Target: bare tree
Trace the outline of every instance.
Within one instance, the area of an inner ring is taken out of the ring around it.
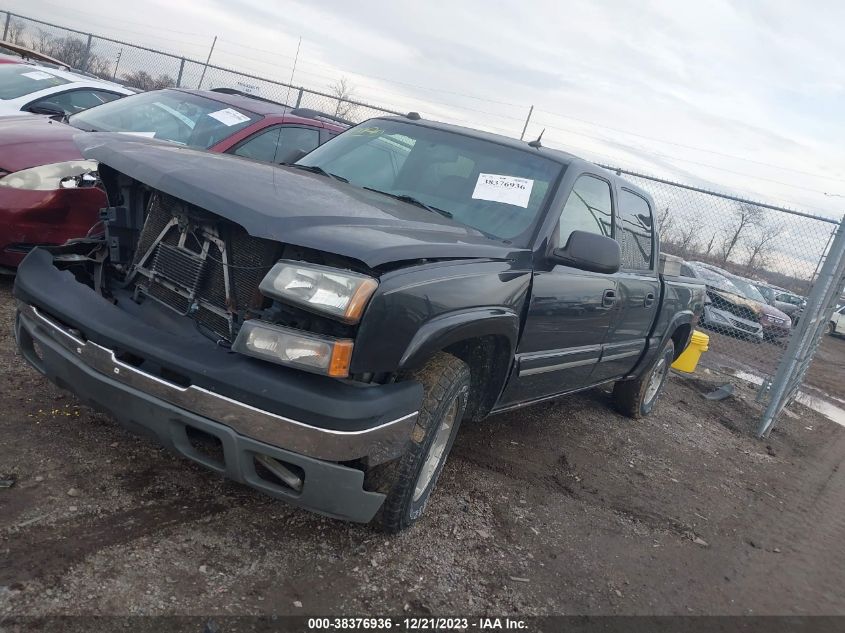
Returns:
[[[46,45],[46,50],[42,51],[62,61],[72,68],[85,70],[88,62],[89,53],[86,42],[80,39],[72,37],[65,37],[63,38],[51,38]]]
[[[35,51],[50,55],[50,49],[52,37],[50,33],[40,28],[36,28],[36,33],[30,36],[30,42],[29,47]]]
[[[175,80],[168,75],[160,75],[155,78],[144,70],[138,70],[123,75],[123,80],[129,85],[144,90],[156,90],[175,86]]]
[[[696,222],[690,222],[687,226],[680,228],[677,232],[677,244],[680,251],[685,258],[698,252],[699,245],[698,238],[699,240],[700,225]]]
[[[329,87],[330,92],[337,100],[335,116],[348,119],[353,118],[358,105],[349,102],[354,96],[355,87],[345,76],[342,77]]]
[[[13,19],[9,19],[8,28],[6,39],[10,43],[23,46],[25,43],[25,38],[26,32],[25,25],[23,22]]]
[[[746,267],[749,272],[754,272],[766,266],[769,258],[774,248],[774,242],[780,234],[781,230],[778,225],[771,223],[766,223],[761,220],[758,230],[747,240],[746,245],[748,249],[748,258],[746,263]]]
[[[764,219],[764,210],[756,205],[745,203],[739,203],[735,208],[733,225],[726,230],[723,238],[719,257],[723,264],[727,262],[733,253],[736,247],[748,231],[755,227],[759,227]]]
[[[675,216],[671,214],[669,206],[659,213],[657,218],[658,224],[657,226],[661,242],[667,243],[671,242],[673,228],[675,221]]]
[[[715,230],[711,235],[711,236],[707,244],[704,249],[704,253],[709,255],[712,254],[715,243],[717,239],[718,235]]]

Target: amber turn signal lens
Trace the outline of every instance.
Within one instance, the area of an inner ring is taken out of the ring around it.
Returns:
[[[351,341],[336,341],[333,346],[332,353],[328,369],[328,375],[333,377],[344,378],[348,376],[350,367],[353,344]]]
[[[345,319],[349,322],[355,322],[359,321],[370,298],[379,285],[375,279],[364,279],[359,285],[357,289],[349,301],[345,314]]]

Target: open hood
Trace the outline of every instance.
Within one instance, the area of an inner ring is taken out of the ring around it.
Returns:
[[[354,258],[373,268],[386,264],[417,259],[471,258],[510,259],[525,251],[487,237],[476,230],[424,209],[317,174],[226,155],[208,153],[175,145],[111,134],[87,133],[75,137],[83,155],[151,187],[233,221],[254,236]]]

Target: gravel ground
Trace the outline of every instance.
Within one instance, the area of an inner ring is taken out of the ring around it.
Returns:
[[[30,370],[13,351],[11,282],[0,279],[0,472],[17,476],[13,488],[0,488],[0,616],[75,614],[515,614],[845,614],[845,475],[839,467],[845,457],[845,429],[796,404],[767,442],[754,440],[750,431],[761,413],[748,386],[739,385],[735,398],[712,403],[701,396],[722,382],[711,372],[690,379],[672,375],[656,415],[635,423],[612,412],[607,391],[599,389],[463,427],[424,520],[410,531],[394,537],[297,510],[225,480],[122,430],[106,416],[89,410]],[[839,373],[835,385],[841,385],[845,340],[825,341],[826,365]]]

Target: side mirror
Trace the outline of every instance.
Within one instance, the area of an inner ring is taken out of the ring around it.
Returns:
[[[588,271],[609,274],[618,272],[621,265],[621,257],[619,243],[612,238],[584,231],[573,231],[570,236],[565,247],[553,249],[552,260],[561,264]]]

